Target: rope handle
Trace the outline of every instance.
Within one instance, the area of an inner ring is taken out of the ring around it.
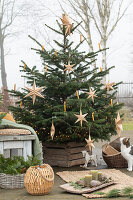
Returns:
[[[50,179],[49,179],[42,174],[41,169],[42,168],[37,168],[38,172],[39,172],[43,179],[45,179],[45,180],[50,182],[54,180],[54,175],[52,168],[47,164],[44,164],[43,166],[49,169],[53,175],[53,177]]]

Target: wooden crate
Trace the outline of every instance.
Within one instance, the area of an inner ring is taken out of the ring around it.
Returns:
[[[52,166],[69,167],[77,165],[80,165],[85,163],[85,158],[83,158],[82,153],[83,150],[85,150],[85,144],[83,143],[70,142],[66,144],[53,144],[43,143],[43,151],[44,163],[47,163]]]

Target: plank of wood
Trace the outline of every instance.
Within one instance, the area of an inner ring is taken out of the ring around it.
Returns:
[[[76,147],[85,147],[85,143],[72,142],[68,142],[70,143],[67,143],[67,147],[75,148]]]
[[[67,161],[67,155],[54,155],[48,154],[44,154],[44,158],[46,159],[50,159],[49,158],[53,160],[62,160]]]
[[[98,199],[102,198],[106,198],[105,197],[104,193],[103,195],[93,194],[94,193],[90,194],[82,194],[82,196],[86,197],[88,199],[94,199],[98,198]]]
[[[67,148],[71,147],[69,148],[81,147],[85,147],[85,143],[69,142],[66,144],[59,144],[49,143],[43,142],[43,146],[47,147],[58,148]]]
[[[16,136],[10,135],[11,136],[7,135],[0,135],[0,141],[20,141],[31,140],[35,140],[35,136],[33,135],[14,135]]]
[[[66,161],[60,161],[58,160],[54,161],[56,160],[46,159],[44,157],[44,163],[46,163],[52,166],[66,167],[68,167],[68,162]]]
[[[79,147],[75,148],[72,148],[68,149],[68,154],[73,154],[81,152],[85,150],[85,147]]]
[[[6,142],[6,140],[4,143],[4,147],[2,148],[6,149],[10,149],[19,148],[23,148],[24,144],[23,146],[23,141],[8,141]]]
[[[76,189],[68,183],[66,184],[60,185],[60,189],[61,188],[70,193],[80,194],[84,194],[93,192],[100,189],[110,186],[114,184],[116,184],[113,180],[112,182],[106,183],[96,187],[90,188]]]
[[[3,154],[5,158],[10,158],[10,149],[5,149]],[[16,150],[16,149],[15,148],[15,150]]]
[[[61,144],[47,143],[43,142],[43,147],[45,147],[49,148],[47,147],[52,148],[56,148],[61,149],[59,148],[63,149],[62,148],[64,149],[68,146],[65,144]]]
[[[82,153],[78,153],[76,154],[68,154],[68,160],[80,159],[84,157],[83,156]],[[84,160],[85,162],[85,159]]]
[[[83,158],[81,159],[80,159],[68,161],[68,165],[69,167],[77,165],[80,165],[85,163],[84,158]]]
[[[4,142],[0,142],[0,154],[3,154],[4,146]]]
[[[32,156],[32,145],[31,141],[24,141],[23,155],[24,159],[27,160],[28,160],[28,156]]]
[[[67,151],[64,149],[56,149],[52,148],[54,149],[44,148],[44,154],[57,155],[67,155]]]

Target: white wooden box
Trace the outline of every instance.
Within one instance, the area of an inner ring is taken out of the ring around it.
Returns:
[[[26,161],[29,158],[26,156],[32,156],[32,141],[35,140],[35,136],[33,135],[0,135],[0,154],[4,155],[4,157],[8,158],[8,157],[19,156],[23,156]]]

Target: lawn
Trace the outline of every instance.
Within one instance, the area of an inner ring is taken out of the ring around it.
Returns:
[[[122,119],[123,130],[125,131],[129,130],[133,130],[133,117],[132,112],[130,107],[125,106],[121,109],[120,114],[124,114],[123,118]]]
[[[128,121],[127,123],[127,121],[123,122],[123,130],[126,130],[124,131],[129,130],[133,130],[133,119],[132,121]]]

